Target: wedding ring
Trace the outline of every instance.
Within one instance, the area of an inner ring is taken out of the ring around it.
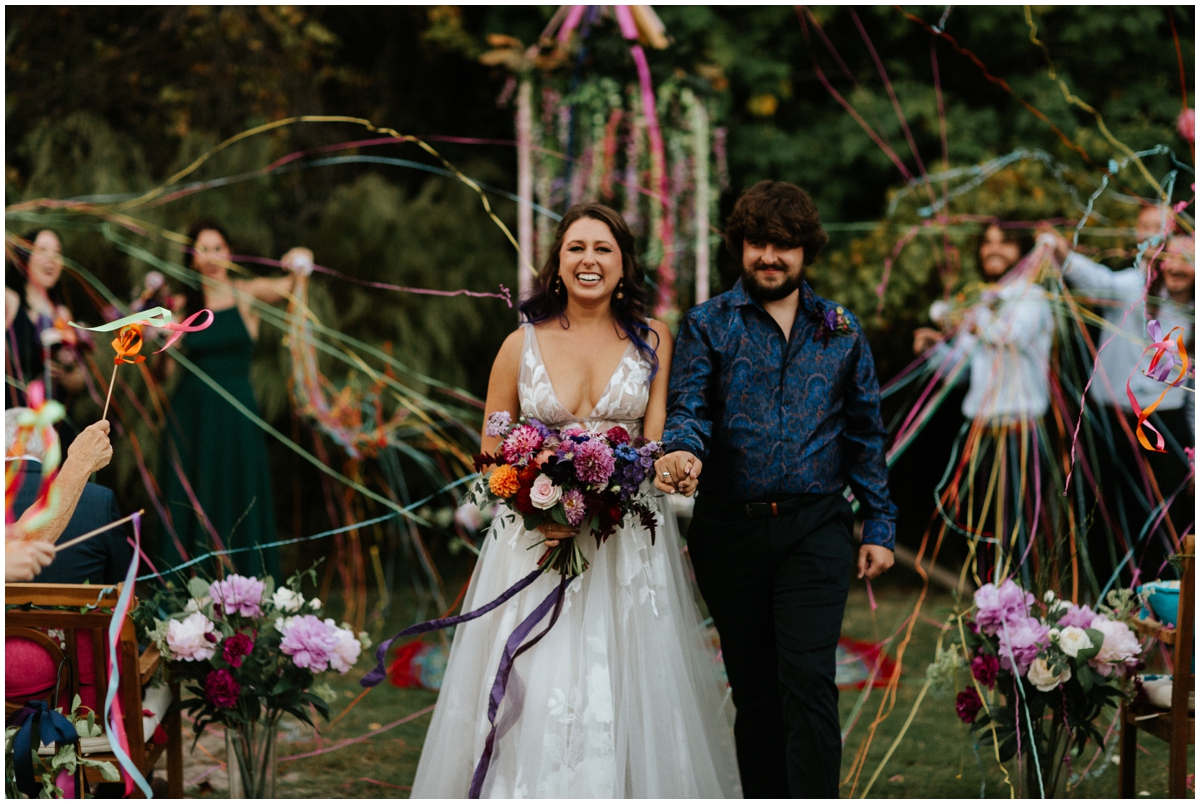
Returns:
[[[660,474],[664,477],[670,477],[671,473],[668,471],[664,471]]]

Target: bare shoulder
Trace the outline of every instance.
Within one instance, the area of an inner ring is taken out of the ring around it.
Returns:
[[[665,322],[657,320],[650,320],[649,325],[651,329],[657,337],[657,341],[651,344],[657,351],[665,348],[668,352],[672,350],[673,346],[673,337],[669,327]]]
[[[523,349],[525,336],[524,329],[519,327],[507,336],[502,344],[495,361],[496,365],[515,366],[519,365],[521,353]]]

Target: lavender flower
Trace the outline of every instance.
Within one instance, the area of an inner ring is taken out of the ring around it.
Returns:
[[[313,615],[290,618],[283,623],[283,638],[280,644],[280,650],[285,654],[291,656],[296,667],[307,668],[315,673],[323,672],[328,668],[331,656],[335,653],[339,642],[336,626],[330,625]]]
[[[209,589],[214,603],[221,606],[225,617],[235,613],[250,618],[260,617],[262,613],[261,606],[264,590],[263,581],[238,575],[230,575],[226,580],[214,582]]]
[[[1022,590],[1011,579],[1007,579],[998,587],[990,583],[984,585],[974,594],[974,602],[978,609],[975,620],[982,632],[990,636],[994,636],[1004,623],[1025,618],[1028,614],[1029,608],[1035,601],[1034,596]]]
[[[504,436],[512,422],[512,418],[510,413],[506,411],[495,411],[488,418],[485,429],[485,434],[490,437],[500,437]]]

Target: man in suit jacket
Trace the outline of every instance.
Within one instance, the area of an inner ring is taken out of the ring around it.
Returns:
[[[59,505],[44,533],[34,534],[33,538],[54,539],[56,529],[62,528],[55,541],[60,544],[121,518],[111,489],[87,481],[88,476],[107,465],[113,455],[108,436],[109,422],[101,421],[86,428],[72,443],[59,473]],[[126,540],[127,528],[115,528],[58,553],[53,562],[36,577],[36,582],[112,584],[122,580],[132,557],[132,549]],[[17,461],[19,490],[13,508],[13,517],[20,517],[35,501],[41,480],[41,456],[36,453],[41,444],[27,444],[25,452],[20,455],[7,454],[13,450],[12,427],[6,427],[6,462]],[[15,410],[6,411],[6,420],[14,419]]]

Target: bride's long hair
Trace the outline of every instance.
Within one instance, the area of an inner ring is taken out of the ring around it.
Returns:
[[[656,353],[658,336],[649,325],[646,314],[645,270],[636,257],[634,236],[621,215],[613,209],[598,203],[577,204],[568,210],[558,225],[548,258],[535,278],[529,296],[519,304],[519,310],[524,320],[532,324],[537,324],[557,316],[565,327],[570,326],[565,317],[567,298],[566,291],[555,293],[555,280],[559,274],[561,250],[567,230],[575,222],[583,218],[590,218],[606,224],[616,240],[622,256],[623,282],[611,297],[611,310],[616,323],[652,365],[651,379],[656,375],[659,363]],[[652,337],[655,345],[649,345]]]

